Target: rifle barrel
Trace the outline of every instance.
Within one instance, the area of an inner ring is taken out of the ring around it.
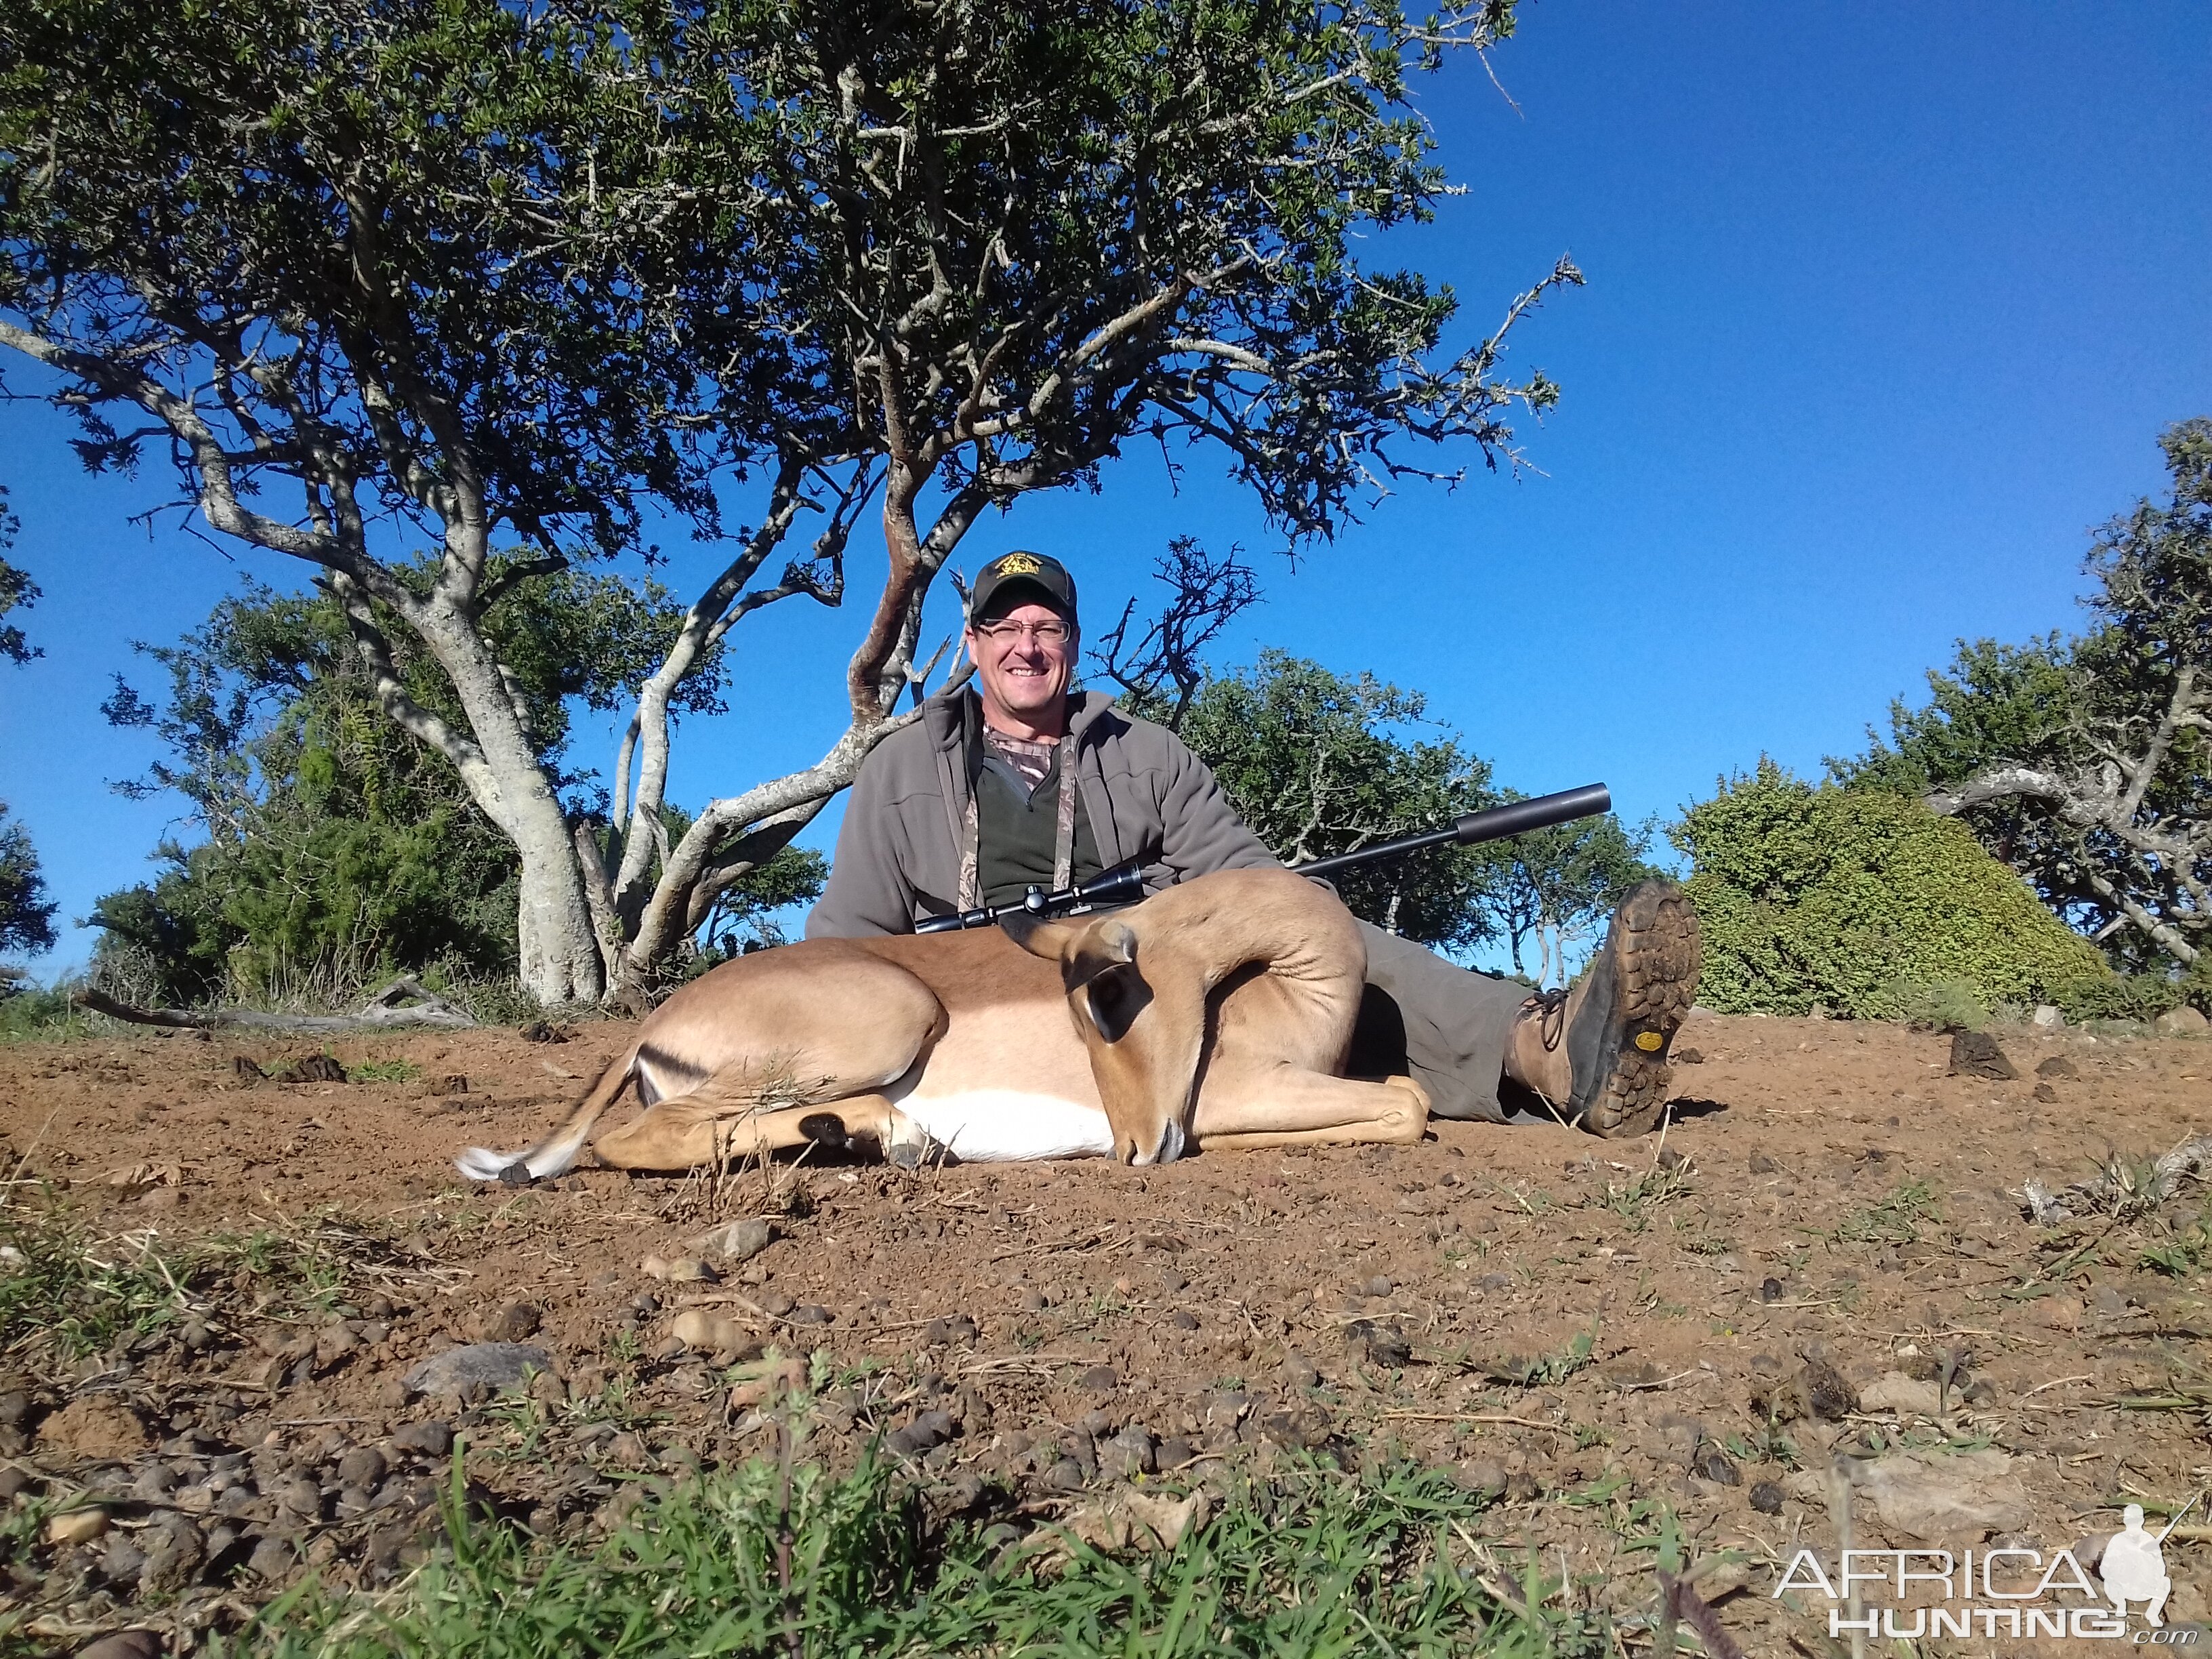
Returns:
[[[1508,804],[1461,817],[1450,827],[1420,833],[1290,866],[1296,873],[1322,877],[1417,850],[1449,844],[1470,845],[1503,839],[1611,811],[1612,801],[1607,786],[1595,784]]]

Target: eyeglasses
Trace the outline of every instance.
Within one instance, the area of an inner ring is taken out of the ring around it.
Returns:
[[[1056,646],[1066,644],[1072,631],[1065,622],[1054,621],[1035,623],[1020,623],[1007,619],[975,625],[975,631],[997,644],[1012,643],[1025,635],[1032,635],[1040,645]]]

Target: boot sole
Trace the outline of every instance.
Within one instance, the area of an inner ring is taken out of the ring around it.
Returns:
[[[1674,1037],[1693,1004],[1703,957],[1696,915],[1686,897],[1672,884],[1652,882],[1633,890],[1617,913],[1604,951],[1613,982],[1610,997],[1591,996],[1568,1040],[1583,1127],[1604,1138],[1633,1138],[1654,1127],[1665,1106],[1673,1076],[1668,1060]]]

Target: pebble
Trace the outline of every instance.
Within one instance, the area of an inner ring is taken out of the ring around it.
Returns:
[[[1784,1495],[1781,1487],[1771,1481],[1762,1481],[1753,1485],[1747,1499],[1754,1511],[1765,1515],[1778,1515],[1782,1510]]]
[[[295,1562],[295,1553],[290,1544],[281,1536],[266,1536],[258,1540],[249,1555],[246,1565],[249,1571],[263,1579],[271,1581],[280,1578],[290,1571]]]
[[[953,1437],[956,1432],[954,1420],[949,1413],[940,1410],[922,1412],[908,1424],[888,1436],[885,1443],[889,1449],[900,1455],[913,1456],[927,1451]]]
[[[1494,1459],[1483,1458],[1470,1461],[1459,1466],[1455,1473],[1456,1482],[1465,1490],[1487,1495],[1494,1495],[1503,1492],[1507,1484],[1508,1475],[1502,1464]]]
[[[744,1262],[765,1249],[776,1237],[773,1224],[763,1218],[750,1218],[725,1223],[686,1242],[686,1249],[702,1257],[712,1257],[732,1265]]]
[[[1079,1425],[1085,1433],[1095,1438],[1113,1434],[1118,1420],[1110,1413],[1102,1408],[1091,1411],[1085,1415]]]
[[[1161,1472],[1171,1472],[1189,1462],[1197,1454],[1197,1449],[1187,1437],[1179,1435],[1169,1437],[1160,1442],[1156,1452],[1156,1466]]]
[[[1157,1445],[1149,1431],[1140,1425],[1131,1425],[1122,1430],[1109,1443],[1102,1462],[1109,1473],[1127,1479],[1156,1472]]]
[[[1023,1311],[1030,1313],[1042,1312],[1048,1305],[1043,1294],[1033,1286],[1024,1290],[1021,1297],[1019,1305]]]
[[[382,1454],[374,1447],[356,1447],[341,1455],[336,1466],[336,1474],[343,1486],[372,1490],[381,1483],[387,1472],[387,1463]]]
[[[1287,1386],[1299,1390],[1318,1387],[1321,1375],[1312,1362],[1296,1352],[1285,1356],[1282,1369],[1283,1378]]]
[[[444,1457],[450,1447],[453,1433],[449,1425],[439,1420],[426,1420],[402,1427],[390,1437],[395,1448],[431,1457]]]
[[[1777,1278],[1768,1277],[1761,1283],[1759,1291],[1759,1297],[1761,1303],[1770,1304],[1782,1300],[1786,1292],[1784,1285]]]
[[[672,1324],[672,1336],[687,1348],[710,1353],[735,1353],[752,1340],[750,1329],[736,1319],[706,1309],[690,1309],[678,1315]]]
[[[1367,1279],[1361,1287],[1364,1294],[1371,1299],[1386,1298],[1392,1294],[1395,1287],[1390,1279],[1386,1275],[1378,1273]]]
[[[1748,1173],[1756,1176],[1778,1173],[1780,1166],[1770,1157],[1762,1153],[1753,1153],[1747,1160]]]
[[[820,1326],[834,1323],[836,1316],[830,1310],[820,1304],[803,1304],[793,1308],[788,1316],[790,1322],[795,1325]]]
[[[542,1311],[535,1305],[525,1300],[509,1303],[484,1316],[478,1322],[477,1334],[480,1340],[489,1343],[520,1343],[538,1333],[542,1322]]]
[[[449,1349],[423,1362],[405,1375],[405,1386],[414,1393],[440,1395],[458,1394],[471,1387],[497,1392],[525,1385],[532,1371],[556,1370],[552,1357],[543,1348],[511,1343],[480,1343]]]
[[[0,1504],[8,1504],[33,1484],[33,1477],[21,1469],[12,1466],[0,1468]]]
[[[1198,1330],[1200,1322],[1197,1316],[1186,1310],[1178,1310],[1170,1316],[1170,1322],[1176,1328],[1188,1332]]]
[[[105,1635],[77,1650],[75,1659],[160,1659],[167,1651],[167,1640],[161,1632],[140,1627]]]
[[[136,1584],[146,1562],[146,1554],[126,1534],[108,1534],[106,1547],[101,1557],[100,1571],[111,1583]]]
[[[1086,1392],[1095,1394],[1110,1394],[1119,1388],[1121,1380],[1117,1371],[1111,1366],[1100,1365],[1091,1368],[1083,1373],[1079,1386]]]
[[[58,1514],[49,1519],[46,1531],[48,1543],[58,1545],[88,1542],[104,1534],[109,1528],[109,1518],[105,1509],[92,1507]]]
[[[1043,1477],[1043,1483],[1048,1489],[1066,1492],[1079,1492],[1085,1484],[1085,1472],[1081,1465],[1072,1458],[1063,1458],[1051,1466]]]

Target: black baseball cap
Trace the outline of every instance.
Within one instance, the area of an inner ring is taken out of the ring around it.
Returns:
[[[971,590],[968,615],[971,623],[984,617],[995,600],[1007,589],[1025,590],[1020,596],[1048,605],[1072,623],[1077,617],[1077,596],[1074,580],[1063,566],[1054,557],[1017,549],[1000,556],[983,566]]]

